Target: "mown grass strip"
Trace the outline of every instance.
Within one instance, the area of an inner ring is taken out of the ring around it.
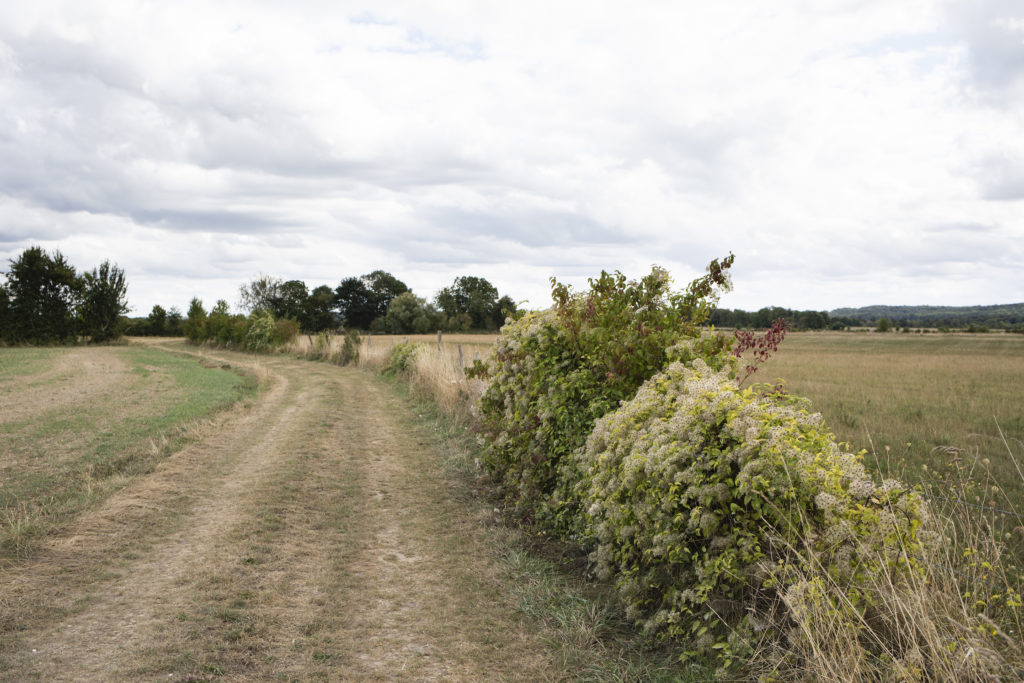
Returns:
[[[58,404],[45,406],[26,419],[0,424],[0,560],[28,554],[38,541],[80,511],[106,498],[136,475],[150,470],[157,461],[185,443],[197,422],[255,392],[255,379],[225,369],[203,367],[196,359],[156,350],[132,347],[106,347],[103,353],[115,353],[128,363],[132,377],[115,395],[100,395],[94,402],[87,399],[70,407]],[[0,365],[31,369],[0,388],[16,395],[20,388],[42,376],[56,388],[63,382],[76,382],[82,378],[46,374],[66,349],[0,349]]]

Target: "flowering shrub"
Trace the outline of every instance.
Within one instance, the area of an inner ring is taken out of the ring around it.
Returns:
[[[649,633],[687,640],[697,651],[715,647],[727,660],[748,655],[753,642],[772,635],[774,625],[815,629],[814,619],[823,613],[849,626],[854,638],[873,601],[870,582],[880,572],[895,576],[913,572],[920,542],[917,531],[926,512],[920,498],[891,480],[877,487],[866,473],[859,456],[841,449],[816,415],[809,414],[798,400],[738,386],[739,360],[732,359],[715,369],[699,358],[674,363],[645,383],[631,400],[599,420],[576,458],[587,525],[599,543],[593,555],[600,575],[614,577],[631,616]]]
[[[568,456],[584,445],[596,419],[616,408],[620,402],[632,398],[638,387],[668,363],[668,349],[687,339],[695,340],[687,349],[712,364],[724,363],[729,340],[720,335],[702,337],[698,325],[707,317],[720,289],[728,287],[727,269],[732,265],[732,256],[710,263],[707,275],[692,282],[684,292],[672,292],[668,272],[657,267],[640,281],[628,281],[621,273],[605,274],[590,281],[590,291],[578,293],[552,280],[554,308],[526,315],[504,326],[489,364],[477,366],[474,374],[491,379],[479,405],[480,429],[487,438],[484,462],[501,483],[508,499],[522,512],[553,523],[562,532],[572,531],[580,517],[574,496],[578,474]]]

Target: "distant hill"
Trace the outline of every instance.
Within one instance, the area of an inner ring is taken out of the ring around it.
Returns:
[[[855,320],[874,325],[879,319],[885,318],[899,325],[939,327],[965,327],[972,324],[995,328],[1015,327],[1024,324],[1024,303],[983,306],[889,306],[879,305],[856,308],[841,308],[830,311],[831,318],[842,318]]]

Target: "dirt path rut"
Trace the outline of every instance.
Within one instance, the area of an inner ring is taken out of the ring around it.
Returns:
[[[474,508],[454,495],[433,435],[409,414],[409,406],[372,375],[327,365],[281,359],[260,359],[270,385],[251,406],[229,412],[204,428],[199,439],[74,523],[36,555],[0,574],[0,610],[6,610],[12,639],[0,649],[0,680],[542,680],[556,678],[551,650],[512,607]],[[252,357],[224,353],[212,355],[235,366],[253,362]]]

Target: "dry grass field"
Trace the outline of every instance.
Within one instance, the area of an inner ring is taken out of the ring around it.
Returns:
[[[909,481],[928,480],[947,466],[951,453],[980,462],[988,460],[994,480],[1009,492],[1014,504],[1024,511],[1024,479],[1016,466],[1024,461],[1024,336],[1005,334],[796,333],[788,335],[775,356],[749,381],[772,382],[781,377],[790,393],[808,398],[814,411],[821,412],[838,438],[868,452],[867,461],[884,473],[900,473]]]

